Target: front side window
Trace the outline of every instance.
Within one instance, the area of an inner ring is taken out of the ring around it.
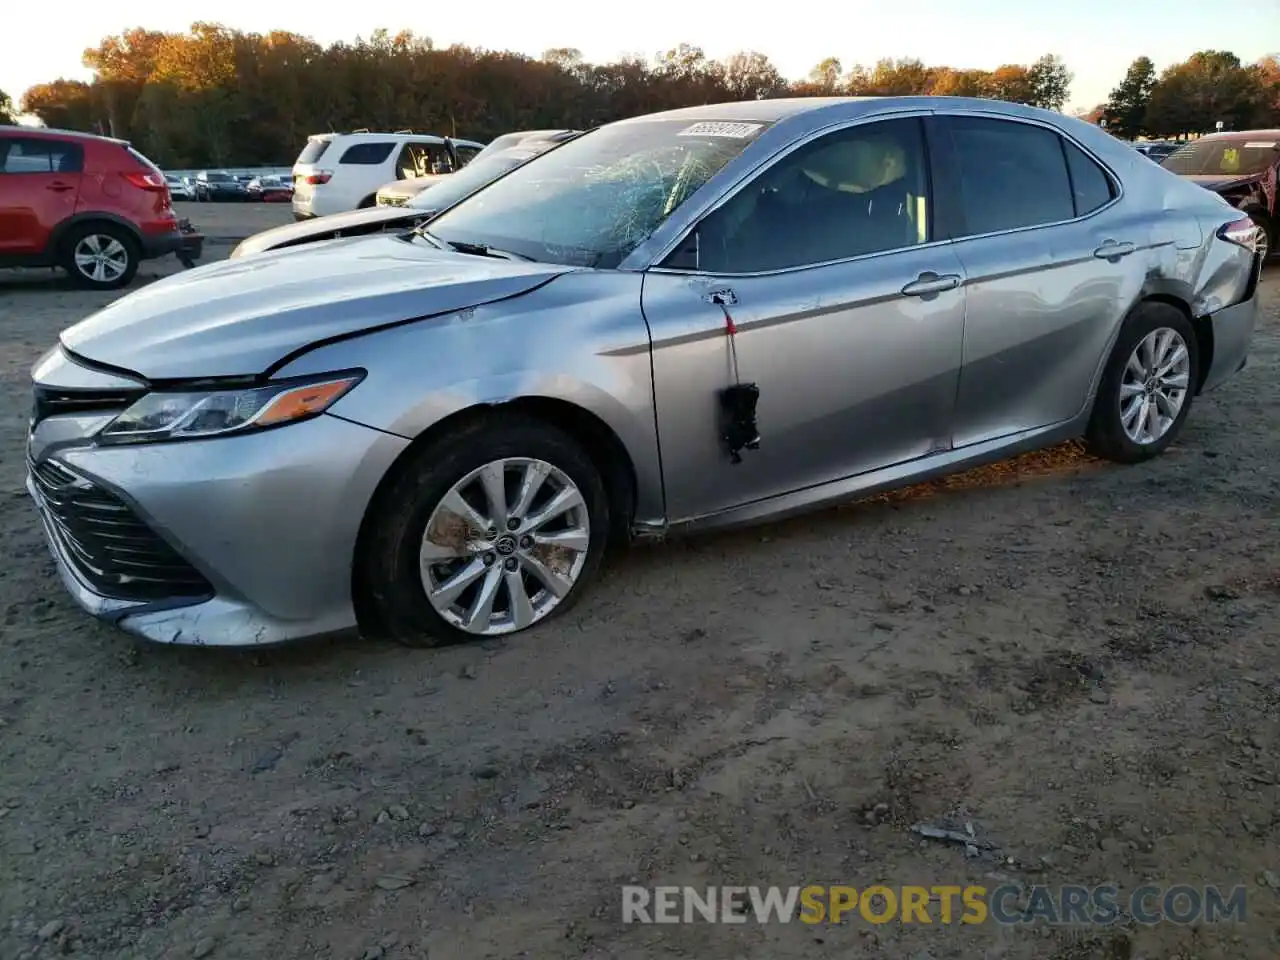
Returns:
[[[385,161],[390,155],[395,144],[391,142],[371,142],[354,144],[345,151],[339,160],[340,164],[371,165],[378,165]]]
[[[81,148],[76,144],[51,139],[14,137],[0,139],[0,173],[12,174],[78,173],[82,170],[83,156]]]
[[[1280,142],[1273,138],[1262,137],[1257,139],[1243,138],[1202,140],[1190,143],[1178,149],[1163,160],[1161,165],[1175,174],[1191,176],[1246,176],[1260,173],[1280,161]]]
[[[966,235],[977,235],[1060,222],[1075,218],[1075,204],[1061,139],[1055,132],[1039,126],[1009,120],[955,116],[948,118],[959,168]]]
[[[597,129],[533,159],[467,198],[431,223],[430,234],[443,241],[485,245],[537,260],[606,269],[614,268],[718,171],[739,154],[768,126],[764,123],[659,119],[621,122]]]
[[[913,246],[929,240],[929,175],[920,119],[911,118],[868,123],[824,136],[783,157],[700,223],[697,236],[699,269],[715,273],[748,273],[802,267]]]

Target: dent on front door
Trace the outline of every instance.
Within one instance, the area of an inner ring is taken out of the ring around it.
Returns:
[[[964,294],[960,264],[946,248],[934,247],[767,276],[737,277],[652,273],[644,280],[644,310],[652,332],[655,387],[669,517],[676,522],[849,477],[948,448],[962,353]],[[734,463],[724,439],[723,391],[738,381],[757,385],[759,448],[742,453],[742,463]],[[731,342],[726,333],[726,313],[737,331]]]

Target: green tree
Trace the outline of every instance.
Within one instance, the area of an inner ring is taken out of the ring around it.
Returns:
[[[1132,62],[1120,84],[1113,89],[1103,111],[1103,119],[1109,132],[1125,139],[1133,139],[1147,132],[1146,119],[1149,103],[1157,82],[1156,68],[1148,57],[1140,56]]]
[[[1170,67],[1163,72],[1150,97],[1145,121],[1148,132],[1160,136],[1196,134],[1213,131],[1220,120],[1228,130],[1249,128],[1260,109],[1262,97],[1257,74],[1243,67],[1238,57],[1228,51],[1210,51],[1195,52],[1187,61]]]
[[[1043,108],[1060,111],[1068,98],[1073,75],[1060,58],[1052,54],[1046,54],[1033,63],[1027,71],[1030,88],[1029,104]]]

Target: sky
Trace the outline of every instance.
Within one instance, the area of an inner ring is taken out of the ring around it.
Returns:
[[[490,0],[486,3],[441,0],[420,7],[377,0],[295,6],[251,0],[221,0],[213,4],[105,4],[95,0],[61,0],[48,13],[37,3],[16,3],[0,22],[0,88],[16,101],[28,86],[61,76],[90,79],[80,63],[82,50],[130,27],[182,32],[196,19],[206,19],[252,33],[284,28],[325,43],[369,35],[375,28],[408,29],[441,45],[458,44],[537,55],[552,47],[576,47],[592,62],[606,62],[630,53],[650,57],[683,41],[702,47],[714,59],[745,49],[766,53],[787,79],[800,79],[822,58],[837,56],[845,66],[888,58],[916,57],[931,65],[989,69],[1004,63],[1028,63],[1047,52],[1061,56],[1075,75],[1068,108],[1087,108],[1103,101],[1136,56],[1148,55],[1160,69],[1203,49],[1230,50],[1247,63],[1280,51],[1280,0],[1231,0],[1223,17],[1201,0],[917,0],[907,3],[831,0],[801,4],[757,3],[733,5],[707,0],[648,0],[634,4],[607,4],[577,0]]]

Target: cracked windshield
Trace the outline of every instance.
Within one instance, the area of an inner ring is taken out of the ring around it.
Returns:
[[[529,259],[598,268],[614,268],[688,198],[766,129],[763,123],[692,122],[688,120],[661,120],[618,125],[594,131],[525,165],[432,222],[429,236],[451,245],[475,245]]]

